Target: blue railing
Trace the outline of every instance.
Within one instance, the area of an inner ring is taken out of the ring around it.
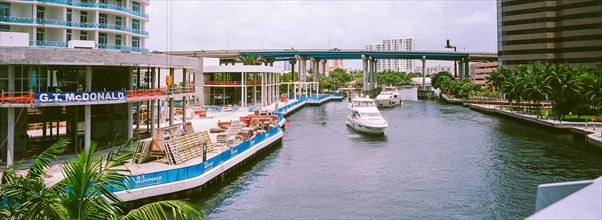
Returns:
[[[267,131],[248,140],[205,161],[195,165],[169,170],[150,173],[132,176],[127,178],[129,182],[130,189],[136,189],[156,185],[171,183],[185,180],[200,176],[223,163],[253,147],[259,143],[281,132],[279,127],[277,127]],[[124,189],[108,186],[107,187],[113,192],[123,191]]]
[[[0,22],[20,23],[27,24],[36,24],[53,25],[70,27],[89,28],[93,28],[108,29],[124,31],[132,33],[141,35],[148,36],[148,31],[146,31],[130,28],[125,26],[110,24],[85,23],[81,23],[69,21],[60,20],[52,19],[37,19],[20,17],[16,17],[0,16]]]
[[[67,47],[67,43],[63,42],[53,41],[30,41],[29,44],[29,46],[34,46],[51,47],[62,47],[66,48]]]
[[[292,108],[308,100],[317,101],[323,100],[330,97],[334,97],[341,98],[342,96],[342,94],[325,94],[327,95],[309,96],[300,96],[298,99],[298,100],[283,107],[280,107],[276,113],[282,113],[287,111],[287,110]]]
[[[137,16],[145,18],[149,18],[148,14],[143,13],[139,11],[135,11],[131,9],[116,5],[113,5],[101,3],[83,2],[79,1],[63,0],[26,0],[24,1],[37,2],[41,2],[59,4],[73,6],[77,7],[96,8],[109,9],[114,10],[121,11]]]
[[[100,49],[108,49],[119,50],[123,50],[135,52],[147,53],[149,52],[148,49],[132,47],[120,45],[101,44],[96,44],[96,47]]]

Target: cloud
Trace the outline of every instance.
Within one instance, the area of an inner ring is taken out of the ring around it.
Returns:
[[[444,50],[443,45],[445,39],[451,39],[460,49],[465,47],[469,50],[496,51],[496,4],[494,0],[482,1],[193,1],[152,1],[147,10],[151,20],[146,26],[151,35],[146,45],[150,50],[250,49],[273,48],[309,48],[324,49],[329,47],[360,48],[365,44],[383,42],[381,40],[398,37],[413,37],[418,41],[418,50]]]

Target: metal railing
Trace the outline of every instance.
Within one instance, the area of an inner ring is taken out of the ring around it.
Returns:
[[[52,25],[69,27],[90,28],[109,29],[114,30],[118,30],[141,35],[148,36],[148,31],[130,28],[125,26],[110,24],[86,23],[81,23],[77,22],[60,20],[56,19],[36,19],[24,17],[18,17],[0,16],[0,22],[18,23],[25,24],[37,24]]]
[[[148,49],[132,47],[128,46],[120,45],[102,44],[96,44],[96,47],[100,49],[108,49],[119,50],[123,50],[135,52],[148,53],[149,51]]]
[[[23,1],[36,2],[40,2],[58,4],[78,7],[93,8],[97,8],[108,9],[125,12],[139,17],[148,18],[148,14],[142,12],[116,5],[106,4],[102,3],[84,2],[79,1],[63,0],[25,0]]]
[[[35,101],[35,97],[34,92],[1,92],[0,95],[0,102],[1,104],[8,103],[20,103],[24,104],[28,103],[32,103]]]
[[[58,41],[30,41],[29,44],[29,46],[33,46],[50,47],[61,47],[65,48],[67,47],[67,43]]]

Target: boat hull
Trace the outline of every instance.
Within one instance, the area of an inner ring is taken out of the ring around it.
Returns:
[[[386,127],[387,126],[377,126],[367,125],[359,122],[348,117],[346,121],[346,125],[358,132],[368,134],[372,134],[376,135],[383,134]]]
[[[374,101],[378,107],[391,107],[396,106],[401,104],[401,100],[399,99],[378,99]]]

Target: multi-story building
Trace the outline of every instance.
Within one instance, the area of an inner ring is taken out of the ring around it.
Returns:
[[[0,32],[17,32],[29,34],[29,46],[84,48],[93,48],[112,49],[139,52],[147,52],[145,48],[145,42],[148,37],[145,24],[149,21],[146,8],[149,4],[149,0],[95,0],[89,1],[83,0],[79,1],[63,0],[1,0],[0,5]]]
[[[591,68],[595,67],[595,63],[602,61],[602,1],[596,0],[558,0],[524,1],[497,0],[498,30],[498,45],[499,63],[510,67],[520,64],[529,64],[539,60],[554,62],[568,63],[574,66],[584,64]]]
[[[366,45],[365,48],[366,50],[385,51],[413,51],[415,48],[415,42],[413,38],[397,38],[393,39],[383,40],[382,44],[374,44]],[[386,70],[404,72],[412,72],[414,69],[414,61],[405,59],[381,59],[377,61],[377,71],[384,71]]]
[[[493,70],[497,69],[499,63],[495,62],[478,62],[470,65],[471,73],[471,80],[473,84],[481,85],[483,89],[486,85],[486,79]]]
[[[202,99],[200,84],[193,83],[198,75],[202,80],[201,65],[199,59],[148,53],[144,42],[148,35],[145,29],[148,17],[144,12],[149,2],[145,0],[102,0],[93,2],[58,0],[1,0],[0,5],[0,162],[8,166],[15,161],[36,155],[58,139],[67,137],[72,140],[67,152],[75,152],[84,147],[89,146],[92,140],[98,141],[100,147],[108,146],[117,136],[121,140],[138,135],[149,135],[150,131],[168,121],[173,125],[175,100],[196,98]]]
[[[342,60],[328,60],[328,71],[324,71],[327,77],[329,72],[333,72],[336,69],[341,68],[339,69],[344,69],[344,61]]]
[[[426,73],[427,75],[431,75],[436,74],[440,72],[444,72],[445,71],[451,73],[452,75],[454,71],[453,66],[446,66],[440,65],[437,65],[433,66],[427,66],[426,69]],[[418,72],[422,72],[421,68]]]

